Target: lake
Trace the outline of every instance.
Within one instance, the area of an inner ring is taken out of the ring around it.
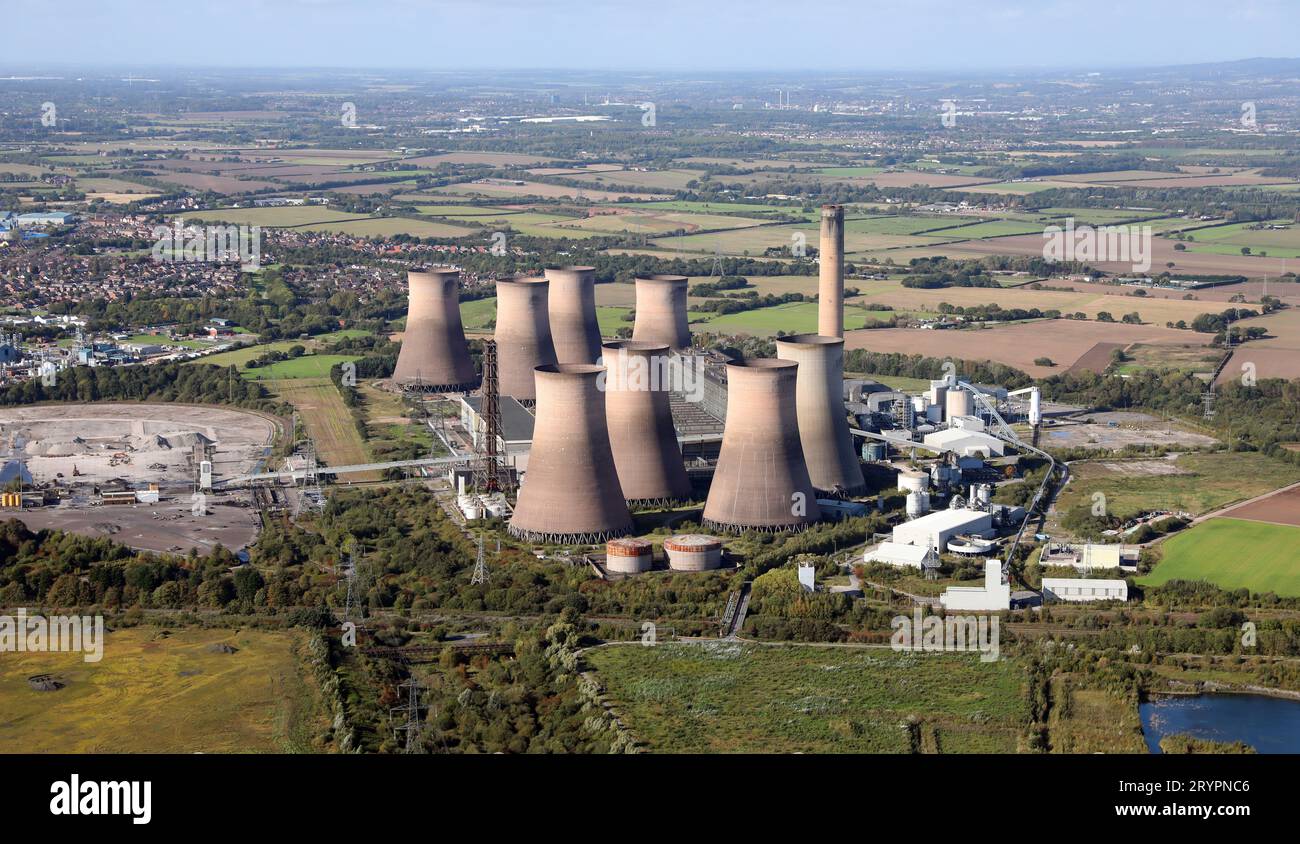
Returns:
[[[1260,753],[1300,753],[1300,701],[1256,695],[1222,694],[1206,694],[1197,696],[1158,698],[1140,705],[1140,715],[1146,742],[1151,753],[1159,753],[1159,740],[1167,735],[1186,734],[1201,739],[1223,742],[1243,742],[1253,747]]]

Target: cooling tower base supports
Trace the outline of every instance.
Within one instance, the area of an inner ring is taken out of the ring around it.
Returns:
[[[425,383],[407,383],[395,382],[396,386],[404,392],[424,394],[459,393],[467,393],[479,388],[481,382],[477,380],[469,383],[444,385],[433,385]]]
[[[736,535],[742,534],[747,531],[754,531],[760,533],[774,534],[781,533],[797,533],[805,531],[810,525],[806,523],[796,523],[782,526],[770,525],[755,525],[723,524],[704,517],[702,524],[706,529]]]
[[[654,498],[650,499],[629,499],[627,503],[630,509],[641,509],[652,510],[673,508],[692,503],[692,499],[682,498]]]
[[[602,532],[568,534],[534,531],[517,528],[511,524],[508,528],[509,534],[517,539],[535,544],[576,545],[591,545],[603,543],[629,534],[631,529],[600,531]]]

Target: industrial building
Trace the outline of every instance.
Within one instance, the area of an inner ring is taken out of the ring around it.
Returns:
[[[635,319],[632,340],[659,343],[675,349],[685,349],[691,347],[691,337],[688,325],[687,303],[688,297],[688,280],[686,276],[672,275],[654,275],[635,278]]]
[[[932,548],[941,552],[947,548],[950,540],[960,535],[971,535],[985,537],[996,536],[993,512],[964,509],[948,509],[934,512],[896,526],[892,533],[892,543]]]
[[[444,391],[473,389],[478,380],[470,356],[463,329],[459,306],[459,271],[454,269],[437,269],[426,272],[408,272],[408,313],[402,344],[393,374],[393,381],[404,389]]]
[[[984,459],[1003,456],[1007,445],[1001,440],[980,430],[962,427],[952,427],[947,429],[925,435],[923,441],[926,446],[941,452],[952,452],[964,457],[980,457]]]
[[[1046,543],[1040,553],[1039,563],[1042,568],[1057,567],[1071,567],[1081,571],[1116,569],[1135,570],[1140,556],[1139,550],[1116,544],[1107,545],[1083,543],[1083,544]]]
[[[771,359],[749,359],[727,364],[727,414],[721,450],[703,515],[705,524],[735,534],[749,529],[771,532],[802,529],[820,519],[820,512],[800,444],[795,398],[797,363]]]
[[[551,337],[557,364],[594,364],[600,355],[601,337],[595,310],[594,266],[569,266],[545,270],[545,278],[549,283],[548,308]]]
[[[524,403],[536,400],[535,368],[557,364],[556,352],[552,341],[548,302],[549,282],[541,277],[513,276],[496,281],[497,311],[494,338],[498,346],[499,394],[511,396]]]
[[[940,596],[940,602],[946,610],[1001,611],[1010,609],[1011,601],[1011,591],[1009,583],[1003,573],[1001,560],[989,559],[985,563],[985,572],[984,585],[977,587],[948,587]]]
[[[722,542],[716,537],[698,534],[673,535],[664,541],[664,549],[668,559],[670,569],[676,571],[702,571],[716,569],[721,566],[723,555]]]
[[[932,547],[920,545],[902,544],[890,541],[879,543],[875,549],[864,552],[863,559],[865,563],[881,563],[903,567],[912,567],[921,569],[938,567],[939,553]]]
[[[1041,583],[1044,600],[1075,602],[1105,601],[1109,600],[1128,601],[1128,588],[1126,580],[1116,579],[1050,578],[1043,578]]]

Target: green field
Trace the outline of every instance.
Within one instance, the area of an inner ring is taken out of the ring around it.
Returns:
[[[695,645],[617,646],[592,649],[584,656],[628,729],[652,751],[675,753],[885,753],[907,753],[918,740],[921,752],[964,753],[1010,753],[1020,749],[1029,719],[1023,692],[1024,679],[1020,666],[1006,659],[984,664],[973,654],[906,654],[883,648],[862,649],[797,646],[772,647],[722,642]],[[920,719],[914,732],[905,727],[907,719]]]
[[[1189,252],[1235,255],[1241,254],[1242,248],[1249,248],[1253,254],[1290,258],[1300,257],[1300,224],[1286,220],[1275,220],[1269,222],[1287,227],[1280,229],[1250,229],[1258,223],[1239,223],[1199,229],[1191,234],[1195,241],[1186,243]]]
[[[744,333],[756,336],[773,336],[779,331],[790,333],[816,333],[818,320],[818,305],[814,302],[793,302],[780,305],[718,316],[701,323],[694,323],[694,330],[700,330],[724,333]],[[864,327],[868,320],[868,312],[858,308],[846,308],[844,316],[845,329],[856,329]],[[880,318],[883,312],[872,312],[873,317]]]
[[[303,644],[300,633],[220,629],[135,627],[107,632],[102,661],[86,664],[79,653],[6,653],[0,664],[0,753],[215,753],[294,752],[311,751],[312,737],[328,726],[295,652]],[[41,692],[31,689],[26,678],[52,672],[67,684],[57,691]],[[235,653],[219,653],[208,649],[223,643],[237,648]]]
[[[243,369],[240,374],[243,378],[251,380],[280,380],[310,378],[328,378],[331,368],[336,364],[360,359],[358,355],[320,354],[309,354],[250,369]]]
[[[1162,560],[1149,575],[1139,579],[1140,585],[1160,585],[1172,580],[1203,580],[1227,589],[1245,588],[1257,593],[1272,592],[1285,597],[1300,596],[1300,527],[1221,517],[1209,520],[1169,539],[1162,544]]]

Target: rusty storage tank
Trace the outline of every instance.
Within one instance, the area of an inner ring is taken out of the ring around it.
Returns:
[[[510,534],[527,541],[561,544],[594,544],[629,533],[633,523],[616,473],[608,435],[603,395],[597,383],[604,369],[598,365],[553,364],[536,367],[537,404],[533,439],[527,468],[509,527]]]
[[[678,275],[652,275],[635,279],[636,307],[632,340],[661,343],[675,349],[684,349],[692,346],[687,313],[688,277]]]
[[[795,404],[797,363],[776,359],[748,359],[727,364],[727,412],[720,454],[703,515],[705,524],[726,532],[801,530],[820,518],[815,492],[808,474],[800,442]]]
[[[819,256],[818,319],[818,335],[843,338],[844,257],[844,208],[839,205],[823,205],[821,209],[821,222]]]
[[[698,534],[682,534],[670,537],[664,541],[664,550],[669,562],[670,569],[676,571],[700,571],[716,569],[722,565],[722,542],[716,537]]]
[[[534,379],[535,367],[556,364],[556,357],[550,333],[548,302],[549,284],[545,279],[520,275],[501,279],[496,282],[497,306],[495,338],[497,344],[499,392],[523,401],[530,401],[536,398]]]
[[[965,389],[949,387],[945,395],[945,417],[949,422],[959,416],[973,416],[974,408],[973,395]]]
[[[405,389],[444,391],[472,389],[478,382],[463,330],[459,306],[459,269],[434,269],[429,271],[408,273],[408,307],[405,331],[393,376],[394,383]]]
[[[836,337],[805,334],[776,339],[777,358],[796,362],[798,366],[796,381],[796,406],[798,426],[804,457],[813,486],[823,492],[850,495],[860,493],[865,485],[861,467],[854,449],[843,401],[843,369],[844,341]]]
[[[599,356],[601,339],[595,309],[594,268],[586,266],[572,266],[545,270],[545,276],[549,283],[549,319],[557,363],[564,364],[594,364]]]
[[[632,538],[611,539],[606,545],[606,568],[610,573],[633,574],[649,571],[652,567],[653,559],[653,544],[645,540]]]
[[[628,500],[644,505],[686,500],[691,497],[691,486],[686,473],[671,414],[669,395],[671,383],[668,347],[662,344],[627,340],[606,342],[602,346],[602,362],[607,371],[605,382],[605,408],[614,462],[623,492]]]

